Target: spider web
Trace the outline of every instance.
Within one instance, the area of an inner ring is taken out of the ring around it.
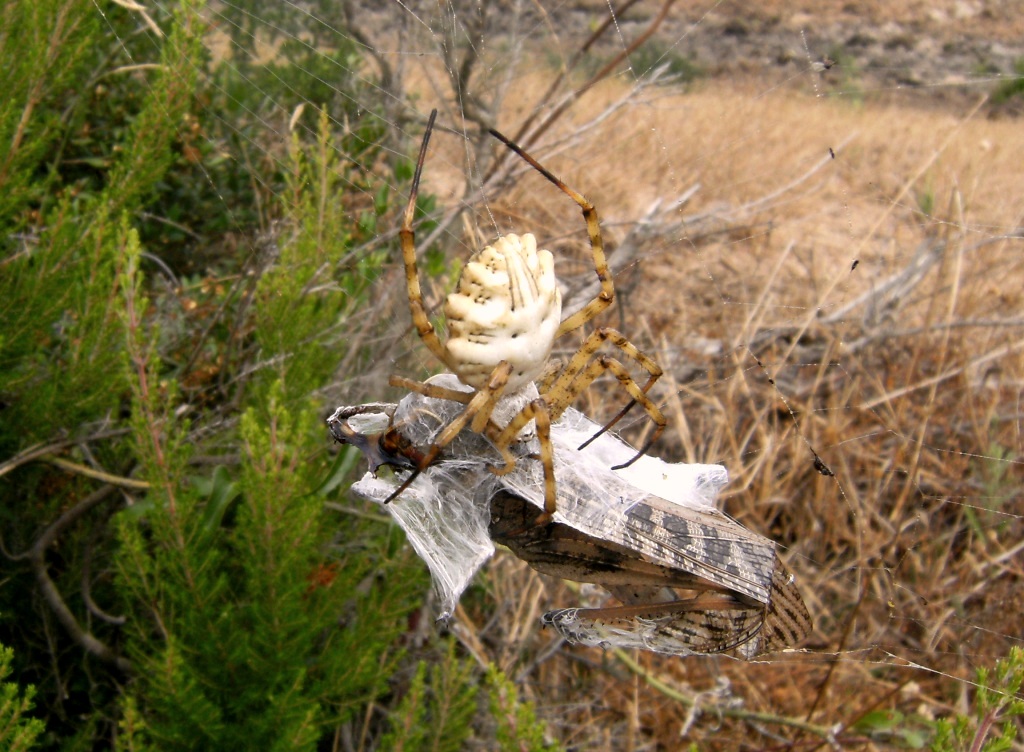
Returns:
[[[344,359],[335,385],[325,388],[325,407],[397,397],[381,390],[389,372],[418,377],[437,369],[410,329],[396,232],[409,183],[398,165],[416,151],[429,110],[441,110],[422,185],[428,221],[417,230],[427,302],[437,310],[462,261],[482,242],[502,233],[532,231],[555,255],[569,311],[596,291],[583,222],[576,206],[480,132],[494,124],[596,204],[617,283],[617,306],[599,322],[618,328],[666,369],[653,394],[672,425],[652,451],[670,461],[723,463],[732,477],[721,503],[739,522],[779,542],[817,625],[804,651],[785,657],[787,679],[778,679],[776,666],[644,658],[651,671],[694,688],[693,708],[726,708],[743,696],[748,707],[848,726],[878,706],[927,718],[948,713],[949,703],[972,685],[975,668],[989,666],[1021,642],[1021,403],[1024,339],[1019,104],[994,97],[1024,53],[1018,20],[997,2],[937,2],[922,17],[911,3],[860,17],[838,2],[769,5],[752,16],[741,4],[530,2],[395,2],[212,4],[206,10],[212,54],[271,104],[261,139],[239,131],[235,159],[277,160],[290,132],[315,138],[317,108],[324,104],[338,133],[369,122],[384,148],[351,179],[354,213],[375,205],[382,185],[391,197],[361,255],[389,251],[386,271],[371,282],[372,325],[339,343],[368,356]],[[597,421],[614,415],[622,399],[612,382],[576,405]],[[245,239],[238,252],[259,255],[259,239],[248,222],[228,216],[229,229]],[[268,90],[248,72],[256,64],[280,65],[279,86]],[[529,572],[495,570],[495,593],[509,592]],[[639,414],[622,431],[635,443],[651,428]],[[153,3],[149,23],[171,25],[170,7]],[[695,714],[683,711],[670,731],[694,733]],[[542,654],[551,636],[532,634],[532,650]],[[494,619],[487,640],[499,641],[501,619]],[[549,582],[549,597],[566,598],[566,591]],[[280,195],[285,188],[263,184],[261,192]],[[507,617],[515,604],[489,605]],[[562,697],[551,689],[552,719]],[[859,701],[844,707],[853,686]]]

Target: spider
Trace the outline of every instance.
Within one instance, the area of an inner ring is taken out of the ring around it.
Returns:
[[[597,210],[585,197],[573,190],[512,141],[492,128],[489,132],[579,205],[585,221],[601,291],[577,312],[561,321],[561,296],[554,273],[552,253],[538,249],[533,234],[506,235],[471,256],[444,308],[450,336],[443,344],[427,315],[419,282],[413,221],[420,179],[437,109],[429,115],[400,232],[410,310],[415,329],[432,354],[468,388],[468,392],[393,376],[389,384],[434,398],[454,401],[466,405],[462,412],[437,434],[433,445],[416,454],[415,468],[387,501],[394,499],[412,483],[466,427],[487,437],[505,464],[488,466],[497,476],[512,472],[517,460],[510,448],[531,421],[535,426],[544,478],[545,506],[538,525],[550,521],[557,507],[550,427],[587,387],[606,371],[614,375],[632,400],[584,446],[614,425],[638,402],[657,427],[634,457],[615,469],[631,465],[657,440],[667,424],[664,416],[647,394],[663,370],[616,329],[600,328],[591,333],[562,369],[549,374],[548,361],[556,339],[585,325],[614,302],[614,285],[606,261]],[[647,371],[648,382],[641,388],[620,361],[607,355],[594,356],[606,341]],[[500,400],[526,402],[503,426],[495,420],[494,411]]]

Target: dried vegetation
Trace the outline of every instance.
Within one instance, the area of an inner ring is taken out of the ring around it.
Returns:
[[[714,658],[688,660],[561,647],[537,628],[537,615],[549,606],[574,604],[580,597],[566,585],[544,580],[505,555],[486,574],[487,595],[461,612],[455,632],[481,661],[495,661],[534,699],[557,738],[578,749],[676,749],[686,739],[705,749],[815,747],[827,741],[846,749],[883,747],[896,737],[858,723],[873,711],[896,710],[908,718],[930,719],[964,708],[975,668],[990,664],[1020,640],[1020,391],[1024,372],[1020,201],[1022,178],[1007,156],[1024,150],[1019,124],[987,120],[975,109],[938,115],[892,105],[853,107],[794,93],[764,98],[710,84],[686,95],[659,93],[576,139],[569,134],[549,163],[601,210],[618,274],[619,307],[603,322],[620,327],[667,367],[657,395],[674,420],[675,436],[662,439],[657,453],[677,460],[722,462],[733,476],[723,505],[740,522],[778,541],[816,620],[816,632],[802,651],[755,665]],[[566,278],[586,280],[585,234],[572,206],[561,206],[540,181],[523,174],[509,193],[491,197],[480,224],[515,229],[527,225],[563,258]],[[613,391],[592,390],[584,412],[607,418],[617,407]],[[611,85],[595,99],[613,102],[623,93]],[[637,418],[633,439],[646,428]]]

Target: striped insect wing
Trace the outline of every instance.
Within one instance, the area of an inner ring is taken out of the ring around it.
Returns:
[[[741,648],[756,637],[763,625],[763,610],[726,599],[702,599],[698,598],[687,601],[601,609],[561,609],[544,614],[543,623],[552,627],[569,641],[590,646],[646,649],[653,652],[680,656],[721,653]]]
[[[689,572],[719,586],[724,586],[761,603],[768,603],[774,568],[777,558],[773,542],[746,529],[723,514],[686,509],[674,509],[673,505],[651,496],[647,502],[636,505],[629,510],[621,521],[609,520],[608,538],[641,552],[650,561]]]
[[[763,652],[771,652],[798,644],[810,634],[813,626],[811,617],[795,584],[795,579],[781,562],[777,560],[773,576],[771,594],[771,599],[766,612],[761,637]]]

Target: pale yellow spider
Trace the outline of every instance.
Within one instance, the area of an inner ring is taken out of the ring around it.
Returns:
[[[609,306],[614,300],[614,285],[606,261],[596,208],[584,197],[570,188],[514,143],[493,129],[489,131],[580,206],[587,226],[600,292],[584,308],[561,320],[561,298],[549,250],[538,250],[533,234],[506,235],[471,256],[444,308],[449,330],[448,342],[442,343],[428,317],[418,276],[413,220],[420,178],[437,111],[433,111],[428,120],[400,233],[411,314],[418,334],[433,354],[472,391],[464,392],[394,376],[389,383],[437,399],[453,400],[467,407],[438,434],[434,444],[417,456],[416,468],[388,501],[406,489],[466,427],[487,437],[504,461],[504,467],[490,466],[491,471],[501,476],[513,470],[517,460],[509,448],[531,421],[535,422],[545,483],[545,511],[538,524],[549,522],[557,506],[550,426],[598,376],[611,371],[631,397],[631,402],[600,431],[608,430],[638,402],[657,426],[649,440],[624,467],[637,460],[660,435],[667,422],[647,393],[663,370],[615,329],[600,328],[591,333],[561,371],[545,376],[555,339],[584,325]],[[642,389],[618,360],[604,355],[591,360],[604,342],[610,342],[650,374]],[[492,420],[498,400],[518,395],[529,400],[504,426]],[[538,392],[534,382],[544,377]]]

